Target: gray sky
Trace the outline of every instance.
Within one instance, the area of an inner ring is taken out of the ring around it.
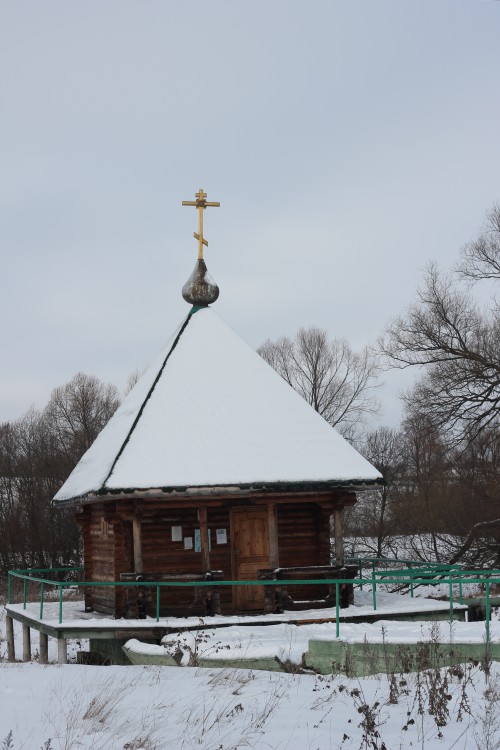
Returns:
[[[196,211],[180,206],[201,187],[222,206],[205,212],[208,269],[222,290],[215,309],[251,346],[311,324],[348,339],[356,349],[374,340],[412,298],[426,260],[435,259],[444,267],[454,263],[459,247],[478,233],[486,210],[500,198],[500,2],[483,0],[318,0],[311,3],[275,0],[188,2],[112,0],[0,0],[0,323],[1,327],[0,422],[21,416],[32,404],[43,406],[53,389],[81,370],[124,388],[128,374],[150,362],[189,309],[179,293],[196,260]],[[380,421],[394,423],[399,415],[395,392],[403,381],[391,375],[380,395],[386,408]]]

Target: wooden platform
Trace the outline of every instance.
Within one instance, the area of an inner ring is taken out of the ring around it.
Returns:
[[[132,638],[151,643],[159,643],[163,637],[169,633],[211,627],[273,625],[286,623],[303,624],[336,622],[335,609],[309,610],[276,614],[216,616],[201,618],[162,618],[157,622],[152,618],[136,620],[124,619],[115,620],[93,612],[85,612],[84,601],[68,601],[63,603],[63,620],[59,624],[59,604],[51,602],[44,605],[43,620],[39,616],[39,603],[28,602],[25,609],[22,604],[6,604],[6,624],[9,660],[15,661],[13,629],[15,620],[23,626],[23,661],[31,660],[31,628],[40,633],[40,663],[47,663],[47,637],[55,638],[58,643],[58,663],[67,663],[67,641],[74,639],[89,639],[90,651],[97,653],[110,663],[127,663],[121,648],[126,641]],[[356,604],[340,611],[339,622],[375,622],[382,619],[411,620],[421,621],[450,619],[450,603],[426,599],[412,599],[395,594],[379,594],[377,610],[370,604],[371,593],[356,591]],[[465,619],[466,605],[453,604],[453,619]]]

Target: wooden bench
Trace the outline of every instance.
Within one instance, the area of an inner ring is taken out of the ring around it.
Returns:
[[[119,581],[134,583],[151,583],[151,586],[130,586],[124,587],[126,592],[125,603],[125,619],[144,619],[148,616],[156,616],[156,588],[153,583],[192,583],[224,580],[223,571],[213,570],[206,573],[190,573],[166,574],[157,572],[139,573],[122,573]],[[220,600],[219,587],[173,587],[163,586],[159,589],[161,593],[160,614],[164,616],[206,616],[220,613]],[[177,604],[176,599],[180,598],[178,593],[194,590],[192,602]]]
[[[354,579],[358,572],[357,566],[353,565],[346,566],[314,566],[262,569],[258,571],[259,580],[272,581],[277,581],[276,586],[265,586],[265,613],[278,613],[288,610],[296,611],[306,609],[336,607],[336,584],[326,584],[325,596],[314,596],[310,598],[303,597],[302,593],[316,594],[319,590],[320,584],[313,584],[296,587],[296,591],[300,597],[293,598],[288,591],[287,580],[317,580]],[[340,607],[347,608],[354,600],[353,584],[343,583],[339,585]]]

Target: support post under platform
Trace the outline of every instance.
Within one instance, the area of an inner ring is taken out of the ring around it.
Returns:
[[[39,658],[40,664],[48,664],[48,638],[47,634],[40,632],[39,637]]]
[[[15,649],[14,634],[13,619],[8,614],[6,617],[6,628],[7,650],[7,658],[9,662],[15,662]]]
[[[58,638],[58,664],[67,664],[67,644],[65,638]]]
[[[23,661],[27,662],[31,661],[31,633],[29,625],[23,623],[22,627],[23,637]]]

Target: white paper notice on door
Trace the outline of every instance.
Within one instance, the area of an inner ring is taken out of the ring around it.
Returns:
[[[183,538],[182,533],[182,526],[172,526],[171,528],[172,540],[174,542],[181,542]]]
[[[216,529],[216,540],[217,544],[227,544],[227,530],[224,528],[220,529]]]

